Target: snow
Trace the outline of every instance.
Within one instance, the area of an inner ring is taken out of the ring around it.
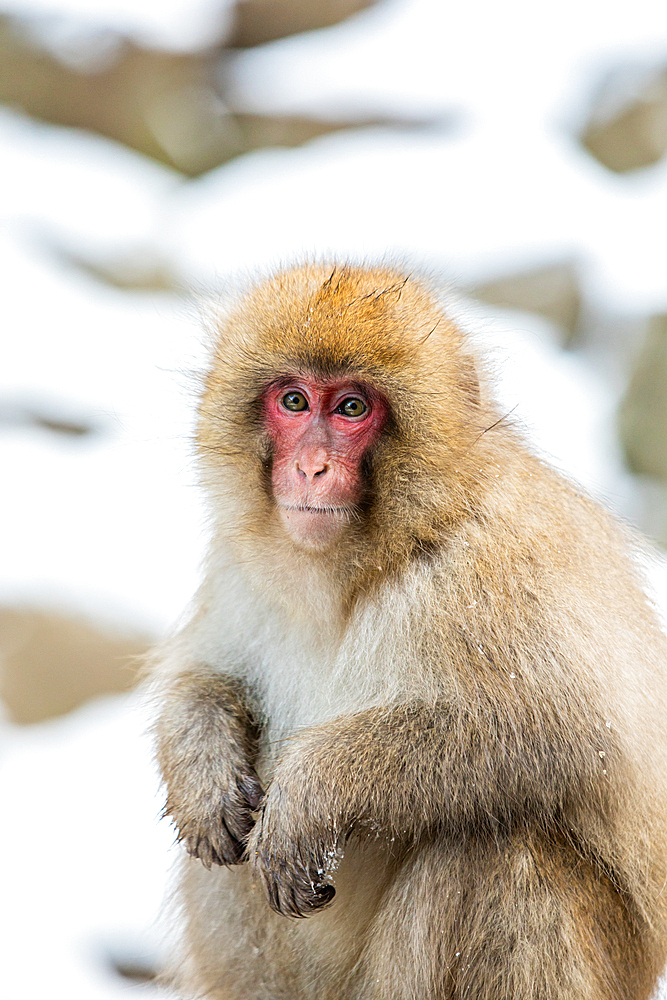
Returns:
[[[66,61],[74,55],[77,48],[84,49],[100,37],[111,34],[124,35],[145,46],[185,52],[212,44],[224,37],[229,24],[233,7],[233,0],[3,0],[1,10],[28,20],[37,35]]]
[[[239,159],[191,182],[113,142],[0,112],[0,268],[3,279],[3,357],[0,366],[0,552],[0,602],[68,610],[162,636],[195,590],[205,534],[191,457],[192,401],[203,355],[197,307],[172,294],[112,289],[71,262],[77,258],[96,266],[142,260],[165,267],[208,293],[275,265],[308,255],[395,259],[463,287],[521,269],[574,258],[579,263],[586,306],[616,316],[644,316],[667,308],[664,221],[667,216],[667,161],[623,178],[610,174],[578,146],[574,135],[602,73],[620,63],[667,63],[667,8],[648,0],[626,5],[567,0],[556,9],[514,0],[501,6],[486,0],[444,7],[438,0],[391,0],[334,27],[235,54],[228,68],[238,106],[289,113],[417,116],[434,122],[418,129],[378,127],[327,136],[296,150],[265,150]],[[127,985],[112,969],[112,956],[159,961],[157,917],[169,879],[171,830],[157,821],[160,800],[146,742],[146,714],[136,695],[99,700],[61,720],[21,729],[5,723],[0,731],[0,794],[20,820],[0,830],[0,882],[3,888],[0,990],[12,997],[95,1000],[157,989]],[[562,351],[557,328],[532,315],[478,306],[453,295],[451,308],[492,353],[503,408],[520,421],[540,452],[626,517],[641,506],[641,487],[623,467],[612,423],[619,392],[587,354]],[[75,0],[6,0],[1,7],[24,14],[56,49],[70,33],[128,33],[138,41],[183,50],[223,29],[230,5],[176,0],[160,3]],[[93,432],[75,439],[34,425],[31,412],[88,424]],[[667,563],[657,560],[650,571],[662,607],[667,610]]]
[[[286,38],[238,55],[235,69],[236,99],[251,107],[285,111],[344,113],[435,113],[457,107],[489,122],[499,119],[533,122],[546,116],[557,120],[576,103],[580,108],[589,88],[604,67],[635,59],[645,63],[663,59],[667,46],[667,10],[654,0],[639,0],[629,9],[625,4],[600,0],[564,0],[557,8],[534,4],[529,0],[509,0],[501,5],[485,0],[443,5],[440,0],[388,0],[327,31]]]
[[[0,919],[1,984],[4,997],[59,1000],[112,1000],[127,994],[127,983],[114,971],[113,961],[141,960],[149,965],[160,961],[163,938],[160,923],[167,879],[175,855],[170,828],[157,822],[161,806],[146,733],[148,722],[137,697],[102,699],[59,721],[3,732],[0,775],[3,800],[15,806],[0,828],[0,881],[3,898]],[[148,1000],[157,991],[146,987],[132,991]]]
[[[6,109],[0,108],[0,138],[2,182],[0,189],[0,218],[2,225],[85,256],[89,259],[100,261],[149,249],[158,241],[165,200],[179,183],[179,177],[167,168],[115,142],[71,129],[49,127],[26,119]]]
[[[14,409],[14,422],[0,437],[0,462],[8,489],[2,492],[3,515],[0,519],[0,599],[80,609],[93,617],[131,618],[154,633],[163,631],[179,613],[195,588],[201,540],[189,445],[192,423],[187,367],[197,368],[193,358],[199,345],[194,324],[177,315],[174,301],[166,297],[119,292],[44,259],[28,246],[0,237],[0,266],[8,280],[2,303],[7,330],[11,331],[0,372],[0,393]],[[21,424],[20,413],[33,411],[75,417],[95,430],[90,435],[76,439]]]
[[[221,271],[271,265],[304,252],[374,258],[388,254],[434,268],[458,283],[471,283],[544,262],[577,257],[585,271],[589,301],[620,312],[667,309],[667,274],[662,227],[656,223],[667,213],[667,161],[631,179],[611,175],[560,132],[518,122],[477,126],[465,122],[458,128],[409,132],[380,128],[324,137],[299,150],[260,151],[210,173],[179,191],[172,216],[169,244],[174,261],[188,279],[214,281]]]
[[[484,351],[497,382],[497,396],[502,412],[510,414],[545,460],[577,481],[611,507],[624,514],[634,501],[634,483],[623,467],[619,446],[614,434],[613,414],[616,399],[606,382],[574,356],[558,347],[554,326],[540,317],[505,309],[492,309],[464,301],[457,310],[461,323]],[[563,400],[567,400],[567,413],[563,413]],[[553,419],[561,411],[560,419]]]

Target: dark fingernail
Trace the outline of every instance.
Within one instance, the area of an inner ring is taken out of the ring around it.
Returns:
[[[251,808],[256,810],[259,806],[263,797],[263,791],[258,780],[247,776],[237,779],[237,785]]]
[[[335,890],[334,886],[326,884],[316,887],[312,905],[315,907],[319,907],[325,905],[332,900],[335,895],[336,890]]]
[[[224,864],[229,865],[239,864],[243,861],[245,846],[234,836],[225,820],[221,820],[221,829],[224,839]]]

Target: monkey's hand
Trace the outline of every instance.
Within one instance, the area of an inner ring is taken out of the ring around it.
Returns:
[[[282,760],[264,801],[260,816],[249,838],[247,852],[250,861],[266,892],[269,904],[273,910],[286,916],[306,918],[332,901],[336,889],[329,883],[328,875],[335,864],[340,836],[330,815],[317,819],[322,810],[315,808],[317,796],[305,773],[295,766],[295,760]]]
[[[258,777],[248,762],[230,760],[227,747],[224,758],[208,762],[208,767],[192,767],[182,781],[174,782],[169,790],[165,813],[170,815],[178,830],[178,840],[184,843],[189,855],[201,859],[205,867],[210,869],[212,864],[231,865],[243,862],[247,838],[254,825],[253,812],[259,808],[263,792]]]
[[[246,841],[255,821],[253,814],[260,806],[263,792],[253,765],[256,749],[256,735],[237,684],[216,674],[191,672],[180,677],[174,686],[156,727],[158,760],[167,790],[165,813],[171,817],[178,831],[178,840],[184,843],[189,854],[200,859],[205,866],[238,864],[244,861]]]

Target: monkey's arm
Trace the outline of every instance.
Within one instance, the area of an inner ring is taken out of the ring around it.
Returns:
[[[184,841],[189,854],[200,859],[208,869],[213,864],[237,864],[243,860],[246,839],[254,824],[252,812],[258,808],[263,793],[254,766],[257,749],[258,732],[247,707],[245,693],[240,683],[203,667],[179,674],[170,686],[155,728],[157,759],[167,791],[166,814],[171,816],[178,830],[179,840]]]
[[[584,715],[576,722],[572,706],[567,720],[545,702],[521,718],[516,705],[484,703],[481,695],[474,706],[423,703],[361,712],[306,731],[292,742],[279,764],[265,800],[261,816],[249,839],[248,853],[265,886],[271,907],[286,915],[305,916],[330,901],[335,893],[326,878],[335,854],[352,832],[378,831],[406,845],[432,830],[493,829],[509,819],[528,818],[548,826],[555,817],[580,804],[587,810],[603,808],[608,769],[614,766],[615,753],[612,736],[602,720],[596,723]]]

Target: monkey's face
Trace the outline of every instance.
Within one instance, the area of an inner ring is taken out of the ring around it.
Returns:
[[[348,381],[321,381],[304,377],[282,379],[272,384],[264,395],[264,419],[273,447],[271,486],[279,517],[286,531],[297,544],[310,548],[323,548],[333,543],[349,523],[359,515],[359,504],[364,493],[363,459],[379,436],[386,421],[389,408],[380,395],[369,387]]]

